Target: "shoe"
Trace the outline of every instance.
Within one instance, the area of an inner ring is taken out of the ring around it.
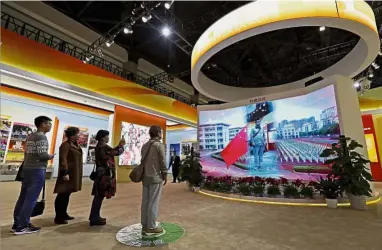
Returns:
[[[17,229],[17,225],[15,224],[14,223],[10,231],[11,233],[15,233],[16,229]],[[30,227],[34,226],[30,223],[27,225]]]
[[[163,233],[163,228],[159,227],[152,229],[147,229],[143,230],[143,233],[147,235],[158,234]]]
[[[106,223],[107,219],[105,218],[100,217],[101,222],[102,221],[105,221]]]
[[[15,229],[15,230],[14,234],[16,235],[20,235],[36,233],[40,231],[41,229],[41,228],[33,226],[34,225],[31,225],[24,228],[20,229]]]
[[[102,226],[106,225],[106,221],[100,220],[96,221],[90,221],[90,226]]]
[[[75,218],[71,216],[67,215],[64,217],[63,218],[63,219],[68,220],[74,220]]]
[[[60,225],[64,225],[68,224],[68,221],[66,219],[56,218],[55,217],[54,222],[55,224]]]

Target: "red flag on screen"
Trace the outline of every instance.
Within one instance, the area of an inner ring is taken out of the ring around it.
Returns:
[[[223,150],[221,153],[221,155],[224,161],[227,164],[227,168],[237,161],[238,159],[248,151],[247,138],[247,127],[244,127],[232,140]]]

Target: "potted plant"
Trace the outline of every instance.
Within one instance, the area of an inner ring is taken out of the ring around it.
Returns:
[[[340,196],[341,190],[340,192],[339,180],[334,179],[329,177],[325,179],[321,177],[319,182],[318,182],[316,187],[320,194],[324,196],[326,200],[327,206],[330,208],[337,208],[338,200],[339,194]]]
[[[281,195],[280,185],[280,181],[273,178],[267,178],[266,180],[268,184],[267,191],[268,196],[271,197],[276,197],[277,195]]]
[[[252,184],[249,178],[240,178],[237,182],[237,186],[240,196],[250,196],[251,194],[252,188]]]
[[[254,180],[253,187],[252,187],[254,195],[260,197],[262,197],[265,191],[266,183],[264,178],[259,177],[255,177]]]
[[[181,163],[180,170],[180,181],[184,182],[185,181],[188,185],[191,190],[196,191],[199,189],[203,182],[204,178],[201,165],[199,162],[200,158],[198,153],[194,152],[193,153],[187,156],[186,157]]]
[[[325,163],[332,165],[332,171],[328,176],[339,179],[341,190],[346,192],[349,198],[352,207],[358,209],[366,209],[366,199],[372,195],[372,192],[369,181],[371,181],[372,177],[367,166],[370,161],[365,159],[363,155],[357,152],[357,149],[363,147],[362,145],[351,139],[341,135],[338,143],[334,143],[330,149],[326,149],[322,152],[321,157],[329,158]]]
[[[302,184],[300,192],[300,195],[304,197],[306,199],[313,199],[314,193],[314,187],[318,184],[315,182],[310,182],[308,185]]]
[[[233,185],[233,181],[231,177],[229,176],[225,176],[227,177],[222,177],[218,179],[218,191],[220,192],[227,193],[231,193],[232,191]]]
[[[296,186],[292,183],[290,184],[288,184],[284,186],[284,197],[289,198],[298,198],[299,196],[299,192]]]

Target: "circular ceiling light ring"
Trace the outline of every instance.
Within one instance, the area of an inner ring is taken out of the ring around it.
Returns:
[[[304,87],[307,81],[320,77],[324,78],[335,75],[353,77],[361,72],[370,65],[378,53],[380,44],[373,11],[365,1],[351,0],[313,1],[301,0],[286,1],[284,0],[274,1],[258,0],[238,8],[217,21],[204,32],[195,45],[192,53],[191,70],[191,79],[194,86],[199,92],[209,97],[227,102],[240,100],[268,94],[287,91]],[[260,88],[242,88],[223,85],[208,78],[201,71],[202,66],[214,55],[223,49],[244,39],[268,32],[303,26],[311,26],[342,29],[353,33],[359,36],[360,40],[350,53],[330,67],[312,76],[293,82],[277,86]]]

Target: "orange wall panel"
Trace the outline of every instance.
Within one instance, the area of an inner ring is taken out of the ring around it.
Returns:
[[[116,145],[119,141],[121,137],[121,128],[122,122],[126,122],[140,125],[150,127],[148,126],[156,125],[160,126],[162,129],[163,138],[163,142],[165,142],[166,130],[166,120],[163,118],[151,115],[145,113],[130,109],[119,106],[115,106],[114,118],[113,139],[113,145]],[[130,166],[120,166],[119,167],[117,163],[117,178],[118,182],[126,182],[130,181],[129,176],[132,169]],[[118,161],[116,158],[116,164]]]
[[[23,70],[41,75],[86,90],[94,92],[146,108],[157,111],[165,115],[168,115],[194,123],[197,123],[197,113],[196,108],[192,107],[168,97],[162,95],[152,90],[117,76],[100,68],[87,64],[70,56],[26,38],[8,30],[1,28],[1,36],[2,40],[1,51],[1,62],[8,65],[19,68]]]

